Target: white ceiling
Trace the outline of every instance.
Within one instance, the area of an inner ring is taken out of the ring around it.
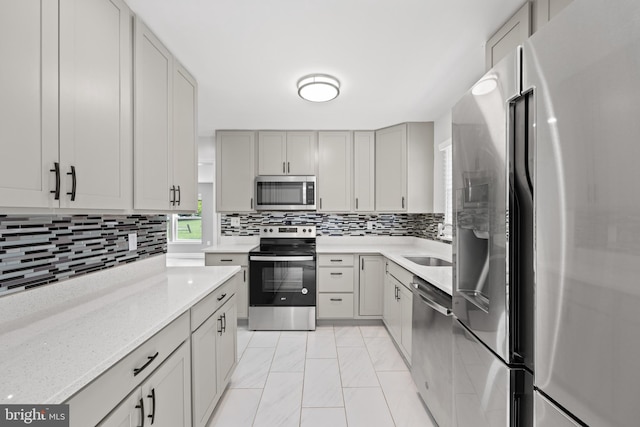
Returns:
[[[524,0],[126,0],[130,6],[192,73],[199,82],[199,135],[210,136],[217,129],[375,129],[406,121],[432,121],[444,114],[484,71],[484,42],[523,4]],[[341,94],[336,100],[322,104],[311,103],[298,98],[296,84],[300,77],[312,73],[330,73],[341,81]]]

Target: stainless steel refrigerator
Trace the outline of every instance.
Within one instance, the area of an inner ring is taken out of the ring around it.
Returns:
[[[640,424],[640,278],[640,137],[640,3],[636,0],[577,0],[487,74],[453,108],[453,131],[455,236],[454,243],[454,426],[631,426]]]

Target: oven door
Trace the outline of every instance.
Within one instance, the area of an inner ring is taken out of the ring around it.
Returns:
[[[300,256],[250,255],[250,291],[249,306],[316,306],[316,261],[314,255]]]

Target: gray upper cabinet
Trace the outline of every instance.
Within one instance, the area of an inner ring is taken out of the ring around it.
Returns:
[[[254,210],[255,149],[255,131],[216,131],[216,209],[220,212],[246,212]]]
[[[318,188],[318,210],[329,212],[349,212],[351,207],[351,159],[352,147],[351,132],[341,131],[334,132],[318,132],[318,155],[319,159]]]
[[[354,142],[353,179],[354,183],[353,188],[353,207],[356,212],[371,212],[375,210],[375,131],[356,131],[354,134]]]
[[[433,210],[433,122],[410,122],[375,131],[375,206],[377,212],[393,212],[426,213]]]
[[[195,81],[183,67],[179,65],[170,52],[141,20],[135,19],[134,75],[135,79],[135,112],[134,116],[135,124],[134,144],[135,174],[134,208],[142,210],[156,210],[165,211],[172,210],[195,211],[197,195],[195,123],[197,86]]]
[[[175,210],[196,211],[198,199],[197,188],[197,156],[196,133],[197,91],[197,84],[195,79],[183,66],[176,62],[173,68],[173,104],[172,113],[173,123],[172,130],[173,134],[171,154],[173,175],[172,184],[176,186],[176,193]]]
[[[377,131],[375,136],[376,166],[375,170],[376,178],[376,190],[375,195],[376,211],[387,212],[401,212],[406,211],[407,193],[407,127],[405,123]]]
[[[58,2],[13,1],[0,3],[0,50],[3,54],[3,63],[0,69],[0,149],[0,207],[58,207],[59,203],[49,191],[55,189],[56,173],[51,171],[58,159]]]
[[[485,62],[487,70],[491,68],[507,55],[515,50],[517,46],[526,41],[531,34],[531,3],[527,1],[487,42],[485,49]]]
[[[535,33],[571,3],[574,0],[533,0],[532,21],[532,32]]]
[[[13,207],[131,209],[132,179],[131,90],[131,12],[124,2],[119,0],[61,0],[57,2],[4,2],[0,7],[0,48],[4,55],[0,81],[2,96],[0,103],[0,144],[3,154],[0,160],[0,198],[2,206]]]
[[[316,175],[316,136],[315,132],[305,131],[291,131],[287,132],[283,131],[260,131],[258,134],[258,175]]]

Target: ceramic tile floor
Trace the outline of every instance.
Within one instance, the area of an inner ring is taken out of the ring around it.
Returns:
[[[238,329],[238,364],[230,383],[217,408],[208,427],[285,427],[289,426],[314,427],[435,427],[422,404],[408,370],[384,326],[319,326],[315,332],[282,331],[278,332],[248,331],[245,326]]]

